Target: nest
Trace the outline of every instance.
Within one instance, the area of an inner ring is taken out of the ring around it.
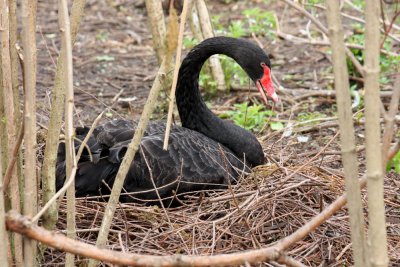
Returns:
[[[184,254],[189,255],[210,255],[224,253],[230,253],[270,246],[282,238],[289,235],[319,213],[344,192],[343,178],[335,170],[325,166],[332,162],[328,160],[326,165],[313,163],[304,166],[277,162],[256,168],[250,176],[244,177],[226,191],[184,196],[182,206],[175,208],[164,208],[157,206],[146,206],[139,204],[120,204],[116,211],[108,240],[107,249],[140,254],[161,255]],[[347,266],[352,264],[352,255],[348,214],[346,209],[342,209],[327,221],[301,241],[292,246],[287,254],[309,266]],[[400,177],[391,172],[386,178],[385,195],[387,214],[389,253],[392,266],[398,266],[400,257],[400,191],[399,187]],[[76,207],[77,231],[78,239],[91,244],[95,244],[106,203],[90,199],[78,199]],[[44,253],[44,266],[56,266],[64,264],[64,253],[47,248]],[[59,221],[57,227],[62,232],[66,227],[66,202],[62,201],[59,212]],[[78,257],[77,264],[84,264],[89,259]],[[278,266],[273,263],[263,263],[258,266]]]

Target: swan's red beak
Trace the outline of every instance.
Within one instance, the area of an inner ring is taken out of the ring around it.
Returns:
[[[266,104],[268,103],[267,96],[271,97],[274,102],[278,102],[279,100],[278,96],[276,93],[272,82],[271,75],[269,67],[264,64],[262,66],[264,70],[264,72],[263,77],[256,82],[257,89],[258,89],[263,99]]]

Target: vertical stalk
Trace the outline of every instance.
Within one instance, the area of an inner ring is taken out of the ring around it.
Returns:
[[[2,164],[0,160],[0,240],[4,240],[3,241],[0,245],[0,266],[8,267],[8,237],[5,225],[5,215],[4,196],[3,185]],[[3,141],[1,140],[0,140],[0,144]],[[0,151],[1,149],[1,144],[0,145]]]
[[[174,72],[171,89],[169,106],[167,122],[164,140],[163,149],[167,150],[170,131],[171,129],[173,111],[175,103],[175,93],[177,84],[179,69],[181,62],[182,44],[183,40],[184,28],[187,14],[188,10],[191,5],[191,0],[185,0],[183,6],[183,10],[181,14],[181,18],[178,37],[178,41],[176,49],[176,54]]]
[[[73,138],[74,133],[73,124],[73,111],[74,103],[73,80],[72,49],[71,35],[67,1],[65,0],[58,0],[59,12],[59,21],[61,36],[61,40],[65,47],[62,56],[65,70],[64,75],[65,87],[66,91],[65,108],[66,132],[65,136],[66,158],[66,176],[69,177],[76,166],[76,162]],[[67,192],[67,236],[72,239],[76,239],[75,212],[75,186],[73,181]],[[74,254],[68,253],[66,255],[66,266],[75,266],[74,261]]]
[[[10,40],[9,44],[10,48],[11,68],[11,76],[13,95],[13,101],[14,105],[15,117],[16,132],[19,132],[22,118],[21,109],[18,74],[19,66],[19,57],[16,45],[18,40],[17,10],[17,5],[16,0],[8,0],[9,8],[9,32]],[[16,190],[12,188],[17,187],[22,188],[23,180],[23,158],[22,149],[18,153],[16,168],[18,180],[18,184],[16,185],[11,184],[10,190],[16,192]],[[20,189],[18,199],[24,198]],[[21,255],[22,258],[22,252]]]
[[[198,12],[198,15],[204,39],[214,37],[214,32],[212,27],[211,20],[209,14],[208,9],[204,0],[196,0],[196,8]],[[215,56],[211,56],[209,60],[212,74],[217,83],[217,89],[223,91],[227,89],[226,87],[224,73],[221,64],[217,55],[213,55]]]
[[[162,6],[162,1],[158,0],[145,0],[146,7],[148,15],[153,41],[153,46],[156,52],[157,58],[160,65],[165,55],[166,51],[165,46],[166,28],[164,16]]]
[[[366,142],[366,152],[367,182],[369,217],[369,262],[371,267],[383,267],[388,265],[386,226],[385,221],[385,211],[383,189],[383,179],[382,156],[380,143],[381,141],[380,117],[379,78],[380,68],[379,64],[380,44],[379,16],[380,12],[380,1],[367,0],[365,14],[366,18],[365,45],[365,92]]]
[[[336,95],[339,117],[339,121],[342,156],[342,161],[344,169],[346,189],[348,200],[348,207],[350,218],[350,223],[352,246],[354,254],[354,260],[355,266],[360,267],[366,266],[366,241],[364,232],[365,228],[362,209],[361,194],[358,179],[358,165],[355,146],[354,127],[353,125],[348,73],[346,62],[345,48],[343,31],[340,14],[339,5],[339,1],[335,0],[326,0],[327,10],[327,17],[329,32],[329,36],[331,43],[333,54],[332,58],[333,62],[335,82]]]
[[[5,171],[3,167],[6,162],[7,144],[6,146],[7,136],[5,124],[2,121],[5,116],[3,91],[4,93],[3,79],[0,79],[0,240],[8,240],[8,235],[5,226],[5,207],[4,202],[3,179],[4,173]],[[2,242],[2,245],[0,245],[0,265],[8,267],[8,241],[6,242]],[[3,60],[1,55],[0,60],[0,77],[3,77],[2,64]],[[0,5],[1,11],[1,15],[5,8],[3,0]],[[3,39],[2,33],[0,31],[0,39]],[[1,21],[0,27],[4,29]],[[1,54],[3,52],[1,49]]]
[[[37,211],[37,190],[36,163],[36,76],[36,16],[36,12],[37,4],[36,0],[21,0],[21,7],[22,33],[22,41],[24,61],[24,82],[25,99],[24,104],[24,123],[25,127],[24,134],[25,155],[24,188],[24,201],[23,214],[29,216],[33,216]],[[24,237],[24,266],[34,266],[36,263],[36,242]]]
[[[6,158],[7,165],[3,168],[5,169],[8,164],[10,159],[8,156],[13,154],[13,150],[16,142],[17,122],[15,107],[17,106],[19,111],[19,104],[15,105],[14,100],[13,87],[11,73],[10,40],[9,8],[7,0],[1,0],[1,14],[2,18],[0,28],[3,29],[0,33],[1,39],[1,55],[2,81],[3,99],[4,107],[4,111],[7,135],[3,142],[7,142],[7,160]],[[20,192],[16,168],[13,168],[11,175],[11,181],[9,189],[9,195],[11,199],[11,208],[19,212],[21,211],[20,202]],[[20,235],[12,234],[11,237],[16,264],[22,265],[23,261],[22,254],[22,238]]]
[[[16,0],[8,0],[9,8],[9,34],[10,38],[9,39],[10,52],[11,66],[11,77],[13,92],[13,98],[15,114],[15,121],[16,125],[20,125],[21,116],[20,107],[19,85],[18,76],[18,71],[19,59],[18,52],[16,47],[17,41],[17,14],[16,16],[17,5]]]
[[[65,65],[64,58],[60,56],[57,62],[57,66],[52,96],[52,108],[50,116],[49,127],[46,143],[46,147],[44,155],[44,160],[42,170],[42,176],[43,202],[46,203],[50,200],[55,193],[55,170],[59,137],[64,109],[65,93]],[[87,0],[74,0],[71,9],[71,17],[70,21],[71,25],[71,37],[72,46],[75,41],[81,20],[84,14],[84,7]],[[57,203],[53,203],[46,212],[43,217],[43,224],[46,229],[54,229],[58,218]],[[64,54],[66,48],[64,43],[61,43],[60,55]]]
[[[164,58],[151,89],[138,124],[138,126],[125,154],[115,179],[109,201],[106,207],[97,240],[95,245],[101,248],[106,244],[109,232],[115,211],[124,182],[126,176],[130,166],[138,149],[145,130],[146,129],[151,115],[155,107],[156,101],[163,84],[163,78],[166,74],[166,61]],[[97,266],[97,260],[90,260],[88,266],[91,267]]]

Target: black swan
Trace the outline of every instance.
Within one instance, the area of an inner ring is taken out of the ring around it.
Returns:
[[[225,37],[214,37],[206,40],[193,48],[184,59],[180,67],[176,93],[176,102],[183,127],[173,126],[169,139],[168,151],[163,150],[163,141],[166,123],[158,122],[150,123],[142,140],[140,148],[132,163],[124,184],[124,191],[131,194],[122,194],[120,201],[125,202],[158,200],[151,178],[153,179],[160,197],[164,199],[172,199],[175,194],[205,190],[226,188],[229,183],[235,183],[237,178],[251,167],[263,164],[264,158],[262,147],[254,135],[245,129],[222,120],[213,114],[207,107],[200,94],[198,80],[203,63],[213,54],[224,54],[234,59],[246,72],[255,83],[265,102],[267,93],[276,103],[278,99],[271,81],[270,72],[271,65],[269,58],[262,49],[248,41]],[[134,133],[136,126],[133,122],[124,120],[112,120],[96,128],[87,145],[90,150],[85,149],[78,164],[78,170],[76,176],[76,197],[108,195],[123,157]],[[65,181],[65,145],[61,143],[58,151],[56,187],[60,189]],[[85,127],[76,129],[76,138],[82,141],[90,129]],[[75,141],[76,148],[80,146],[80,141]]]

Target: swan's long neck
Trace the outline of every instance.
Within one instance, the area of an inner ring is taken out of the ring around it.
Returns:
[[[207,107],[201,96],[198,82],[201,69],[204,63],[211,55],[218,54],[224,54],[236,60],[240,65],[240,54],[245,52],[241,46],[233,39],[224,38],[218,39],[214,38],[214,40],[209,42],[204,42],[192,50],[183,61],[179,73],[176,95],[177,105],[181,120],[182,126],[202,133],[212,139],[224,145],[229,148],[238,156],[246,159],[246,162],[253,166],[262,164],[264,158],[261,146],[254,135],[242,128],[222,120],[213,114]]]

